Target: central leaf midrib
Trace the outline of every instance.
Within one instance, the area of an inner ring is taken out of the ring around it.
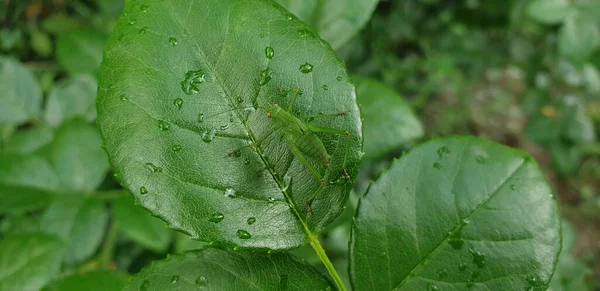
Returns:
[[[430,251],[428,255],[424,258],[414,267],[408,273],[405,278],[392,289],[395,290],[400,290],[401,287],[412,278],[411,274],[415,274],[420,268],[424,266],[424,262],[427,262],[430,257],[443,245],[448,241],[450,237],[456,230],[460,228],[461,224],[459,222],[448,234],[435,248]],[[526,164],[527,160],[523,160],[505,179],[488,197],[479,203],[471,213],[462,219],[469,219],[474,215],[497,194],[510,179]]]

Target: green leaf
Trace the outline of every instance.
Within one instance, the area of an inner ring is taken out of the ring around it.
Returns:
[[[53,141],[54,134],[53,129],[46,125],[42,124],[40,125],[20,130],[15,133],[2,148],[2,152],[6,153],[25,154],[32,153]]]
[[[157,218],[153,217],[145,210],[138,206],[134,205],[134,200],[130,195],[124,196],[114,201],[113,208],[115,221],[119,227],[126,235],[139,244],[158,253],[162,253],[166,251],[171,241],[172,236],[172,232],[166,228],[165,222]]]
[[[415,115],[407,102],[397,93],[380,82],[370,79],[358,77],[353,77],[355,84],[359,103],[363,120],[364,144],[365,158],[376,158],[392,151],[400,148],[407,143],[412,142],[422,137],[424,133],[423,126]]]
[[[591,273],[588,267],[574,257],[571,253],[575,245],[576,235],[575,231],[569,223],[563,220],[562,227],[563,245],[554,276],[552,278],[548,291],[583,291],[588,290],[585,280],[585,277]]]
[[[366,25],[376,7],[379,0],[330,0],[326,1],[318,0],[274,0],[277,2],[295,15],[304,22],[312,26],[319,35],[324,39],[329,42],[334,49],[338,49],[346,43]]]
[[[66,122],[57,130],[54,141],[49,147],[48,152],[49,159],[52,163],[61,181],[62,189],[74,191],[93,191],[101,184],[105,177],[109,168],[109,164],[106,155],[100,146],[101,138],[96,128],[92,125],[79,119],[75,119]]]
[[[64,195],[57,198],[46,210],[41,221],[41,228],[43,232],[56,235],[67,242],[67,249],[64,260],[66,264],[73,264],[82,262],[89,258],[94,253],[101,243],[108,219],[108,214],[102,201],[98,200],[87,199],[80,195]]]
[[[59,239],[53,236],[42,234],[25,234],[21,235],[15,235],[6,237],[0,240],[0,290],[7,291],[34,291],[38,290],[58,274],[63,251],[63,244]]]
[[[572,14],[567,17],[559,32],[558,41],[559,50],[562,55],[574,61],[582,61],[589,57],[600,45],[600,31],[595,21],[589,19],[584,17],[580,17],[579,14]]]
[[[565,143],[560,141],[557,141],[549,146],[550,153],[552,165],[553,167],[559,175],[568,177],[574,175],[579,167],[580,161],[582,154],[580,146]]]
[[[557,24],[562,22],[571,10],[571,5],[569,0],[535,0],[529,3],[527,10],[528,15],[535,20],[545,24]]]
[[[96,117],[95,106],[95,99],[97,88],[97,83],[95,79],[91,77],[83,75],[74,77],[58,83],[50,93],[48,97],[44,114],[45,120],[51,125],[56,127],[66,120],[76,117],[81,117],[89,121],[93,121]]]
[[[102,59],[103,47],[107,38],[97,30],[81,28],[76,30],[60,33],[57,40],[56,49],[56,58],[58,62],[65,70],[71,74],[89,74],[93,76],[97,74]]]
[[[343,161],[350,177],[355,177],[361,155],[361,123],[354,90],[342,63],[328,45],[278,6],[263,0],[210,0],[183,5],[157,0],[142,2],[130,1],[107,46],[101,77],[98,100],[98,121],[110,158],[123,185],[139,199],[140,204],[176,228],[199,240],[251,248],[286,249],[302,245],[341,213],[352,185],[344,182]],[[322,160],[311,159],[312,164],[323,173],[326,184],[312,203],[311,213],[307,214],[308,197],[323,185],[305,165],[293,157],[285,140],[273,132],[273,121],[267,117],[264,106],[280,103],[283,109],[292,103],[294,87],[303,90],[295,103],[294,115],[337,114],[341,116],[315,119],[313,124],[350,132],[350,144],[347,151],[348,136],[329,133],[316,133],[330,156],[329,166],[325,168]]]
[[[5,216],[3,220],[0,223],[0,232],[4,235],[17,234],[32,233],[36,233],[40,232],[40,217],[37,215],[11,215],[9,216]]]
[[[205,242],[194,240],[192,239],[188,236],[182,233],[177,233],[175,237],[175,241],[174,248],[176,254],[184,253],[188,251],[202,249],[208,246],[209,244]]]
[[[33,74],[19,62],[13,58],[0,56],[0,92],[2,92],[2,106],[0,106],[0,124],[20,124],[37,117],[41,108],[42,98],[42,92]]]
[[[352,229],[350,271],[354,290],[372,290],[372,285],[381,290],[441,290],[450,289],[465,290],[470,287],[486,290],[544,290],[550,281],[560,248],[560,223],[557,204],[550,188],[536,164],[528,154],[482,139],[466,137],[453,137],[433,140],[416,147],[393,164],[369,189],[360,202]]]
[[[326,278],[317,272],[308,264],[299,262],[289,255],[284,253],[273,254],[236,252],[209,248],[198,252],[192,252],[182,255],[173,256],[163,261],[156,262],[151,266],[145,269],[136,276],[124,290],[129,291],[145,290],[149,291],[158,290],[179,290],[184,291],[205,288],[212,290],[330,290],[330,286]]]
[[[126,285],[129,279],[128,275],[123,273],[112,271],[92,271],[87,273],[71,275],[53,282],[42,289],[44,291],[75,291],[79,290],[92,291],[111,291],[122,290]]]

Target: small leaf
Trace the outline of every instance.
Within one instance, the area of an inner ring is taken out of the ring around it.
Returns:
[[[24,234],[20,235],[13,235],[5,237],[0,240],[0,290],[13,291],[34,291],[38,290],[58,274],[63,252],[63,243],[57,238],[53,236],[42,234]]]
[[[358,101],[360,103],[361,115],[363,117],[364,145],[365,158],[375,158],[400,148],[407,143],[412,142],[423,136],[424,132],[422,124],[415,115],[407,102],[397,93],[383,84],[374,80],[360,77],[353,77],[357,91]]]
[[[122,290],[126,285],[129,279],[128,275],[123,273],[112,271],[92,271],[87,273],[71,275],[53,282],[42,289],[42,291],[74,291],[78,290],[85,291],[111,291]]]
[[[530,17],[542,23],[547,24],[557,24],[563,21],[570,11],[571,5],[569,0],[533,0],[527,8],[527,12]]]
[[[51,125],[56,127],[66,120],[76,117],[81,117],[89,121],[93,121],[96,117],[95,106],[95,99],[97,88],[97,83],[95,79],[91,77],[83,75],[68,79],[57,84],[48,97],[44,114],[45,120]]]
[[[578,14],[572,14],[567,17],[559,32],[558,41],[559,50],[562,55],[574,61],[582,61],[589,57],[593,52],[597,50],[600,45],[600,31],[597,24],[592,20],[582,17]]]
[[[379,0],[330,0],[326,1],[316,0],[275,0],[280,4],[304,22],[312,26],[319,35],[324,39],[329,42],[334,49],[338,49],[346,43],[366,25],[376,7]]]
[[[372,285],[381,290],[466,290],[470,287],[487,290],[545,290],[552,276],[560,248],[560,223],[557,204],[550,188],[536,164],[528,154],[482,139],[466,137],[454,137],[433,140],[416,147],[393,164],[369,189],[360,202],[352,229],[350,271],[354,290],[372,290]]]
[[[0,92],[2,92],[2,97],[0,105],[0,124],[21,124],[31,119],[35,119],[41,110],[42,98],[42,92],[35,77],[31,72],[15,59],[0,56]]]
[[[133,240],[141,245],[158,253],[164,253],[169,246],[172,236],[172,232],[166,228],[165,222],[157,218],[153,217],[145,210],[138,206],[134,205],[134,200],[130,195],[124,196],[114,201],[113,208],[115,221],[122,231]]]
[[[284,253],[271,254],[236,252],[209,248],[204,250],[170,257],[163,261],[156,262],[137,275],[123,291],[154,290],[197,290],[202,287],[211,290],[237,290],[241,288],[249,290],[327,290],[331,288],[327,280],[310,265],[299,262],[289,255]]]
[[[53,141],[54,133],[53,128],[42,124],[37,126],[24,129],[17,131],[6,143],[2,149],[3,153],[25,154],[32,153]]]
[[[63,239],[67,244],[67,248],[64,260],[66,264],[73,264],[82,262],[89,258],[94,253],[101,243],[108,219],[108,214],[102,201],[98,200],[87,199],[81,195],[62,195],[53,202],[46,210],[41,221],[41,230],[46,233],[53,234]]]
[[[76,30],[63,32],[59,34],[56,46],[56,58],[58,62],[65,70],[71,74],[88,74],[94,76],[97,74],[102,58],[103,49],[106,38],[98,30],[86,29],[78,29]]]

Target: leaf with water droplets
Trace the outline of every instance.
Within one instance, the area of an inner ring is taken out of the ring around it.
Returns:
[[[135,276],[124,291],[140,291],[142,287],[148,291],[183,290],[295,290],[301,291],[308,290],[327,290],[330,286],[328,280],[316,271],[312,266],[299,261],[289,254],[281,253],[272,254],[239,252],[208,248],[199,251],[195,251],[180,255],[171,256],[165,260],[155,262]],[[283,282],[285,288],[281,289]]]
[[[527,290],[534,285],[534,290],[544,290],[553,274],[560,246],[560,223],[557,204],[549,195],[552,191],[533,159],[526,153],[481,139],[468,137],[453,137],[436,139],[417,146],[398,160],[374,182],[360,202],[352,228],[350,272],[354,290],[372,290],[373,285],[382,290],[432,290],[432,282],[440,290],[475,288],[486,290]],[[485,163],[478,163],[477,156],[486,156]],[[386,252],[386,256],[372,255]],[[432,166],[439,163],[439,169]]]
[[[99,270],[80,274],[75,274],[62,278],[51,283],[42,289],[42,291],[57,291],[74,290],[97,291],[122,290],[126,285],[129,279],[129,275],[120,272]]]
[[[185,5],[175,1],[147,0],[131,0],[107,44],[105,58],[101,71],[98,98],[98,124],[103,134],[107,151],[124,187],[137,197],[141,205],[173,227],[199,240],[241,248],[286,249],[305,244],[309,233],[317,234],[341,213],[351,189],[361,156],[362,128],[353,85],[348,78],[345,66],[325,42],[312,33],[297,35],[298,31],[309,31],[306,26],[278,6],[261,0],[215,0],[193,1]],[[298,117],[322,114],[328,116],[311,121],[315,125],[349,132],[350,136],[316,132],[329,157],[327,167],[322,159],[309,158],[326,181],[336,180],[334,184],[321,184],[308,167],[294,156],[285,140],[275,133],[274,122],[267,117],[266,107],[278,104],[288,109],[297,94],[291,115]],[[322,188],[309,208],[307,203],[312,192]],[[150,6],[147,13],[138,9],[141,4]],[[149,27],[148,33],[139,36],[139,29]],[[246,223],[249,217],[257,218],[253,224]],[[216,223],[215,214],[222,214],[223,218]],[[178,40],[175,47],[170,41],[170,37]],[[239,229],[251,235],[239,235]],[[127,101],[121,101],[120,96],[127,96]]]

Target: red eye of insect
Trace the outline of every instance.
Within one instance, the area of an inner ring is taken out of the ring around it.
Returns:
[[[267,113],[267,118],[271,118],[272,116],[270,112]]]

